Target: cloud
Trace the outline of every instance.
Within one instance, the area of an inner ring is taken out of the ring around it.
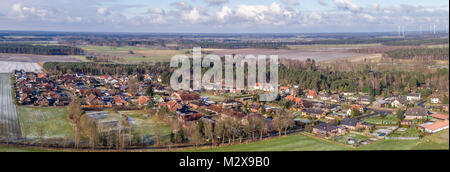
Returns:
[[[299,4],[299,0],[282,0],[283,3],[289,6],[298,6]]]
[[[197,8],[193,8],[193,9],[189,11],[183,12],[182,17],[183,20],[188,22],[192,24],[205,23],[209,21],[210,19],[210,18],[207,13],[203,12],[205,10],[201,10]]]
[[[181,11],[188,10],[192,10],[193,8],[189,3],[185,2],[174,2],[170,4],[172,6],[179,10],[183,10]]]
[[[353,12],[359,12],[361,9],[362,8],[358,5],[352,2],[352,0],[333,0],[334,3],[339,9],[346,10]]]
[[[150,8],[148,12],[150,15],[150,24],[161,24],[166,23],[165,18],[166,13],[164,9],[160,8],[151,8],[151,10]]]
[[[99,8],[98,8],[96,13],[101,16],[109,15],[110,13],[110,12],[107,8],[101,7]]]
[[[221,10],[217,12],[216,13],[216,17],[219,22],[223,22],[227,20],[229,17],[233,15],[233,11],[227,6],[223,6]]]
[[[272,4],[268,5],[242,5],[238,6],[238,8],[236,12],[236,16],[241,19],[245,20],[248,22],[253,22],[256,24],[267,24],[280,25],[288,23],[288,22],[298,14],[298,11],[285,8],[281,7],[278,3],[274,2]]]
[[[229,0],[201,0],[206,3],[207,3],[207,4],[212,6],[217,5],[215,6],[220,5],[230,2],[229,1]]]
[[[328,6],[328,2],[327,4],[326,0],[317,0],[318,3],[323,6]]]

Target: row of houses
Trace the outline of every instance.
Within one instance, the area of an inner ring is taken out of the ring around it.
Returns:
[[[25,72],[24,70],[14,70],[15,82],[14,84],[15,88],[15,95],[18,104],[24,105],[47,106],[63,106],[69,104],[69,97],[63,91],[60,86],[55,79],[44,73]]]
[[[322,137],[327,137],[325,138],[337,136],[345,134],[351,130],[368,129],[375,127],[372,125],[364,122],[354,118],[345,118],[341,120],[340,119],[339,125],[333,124],[331,123],[321,122],[320,121],[318,125],[313,126],[312,133],[313,133],[317,136]]]

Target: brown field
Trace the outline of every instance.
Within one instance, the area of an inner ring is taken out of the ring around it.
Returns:
[[[291,59],[303,61],[307,60],[308,58],[313,59],[316,61],[325,61],[337,59],[349,58],[358,57],[364,54],[350,52],[349,50],[357,48],[358,47],[334,47],[330,48],[330,47],[321,48],[317,48],[307,48],[301,49],[303,48],[289,49],[277,49],[279,50],[271,49],[255,49],[251,48],[247,49],[207,49],[213,53],[211,54],[216,54],[220,56],[233,54],[250,55],[248,54],[257,55],[278,55],[280,59]]]
[[[34,63],[49,62],[80,62],[82,61],[76,58],[77,57],[67,56],[50,56],[38,55],[18,54],[0,54],[0,61],[5,61],[24,62],[30,62]]]

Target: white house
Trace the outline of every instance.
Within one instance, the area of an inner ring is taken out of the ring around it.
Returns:
[[[417,93],[412,93],[407,95],[407,100],[411,102],[414,101],[419,101],[421,98],[421,94]]]

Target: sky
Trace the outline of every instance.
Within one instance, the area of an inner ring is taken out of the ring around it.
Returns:
[[[447,30],[449,18],[449,0],[443,0],[245,0],[109,0],[0,0],[0,30],[23,30],[56,31],[101,32],[133,32],[156,33],[310,33],[333,32],[397,32],[399,25],[404,26],[407,31],[429,30],[431,25],[436,24],[437,30]]]

